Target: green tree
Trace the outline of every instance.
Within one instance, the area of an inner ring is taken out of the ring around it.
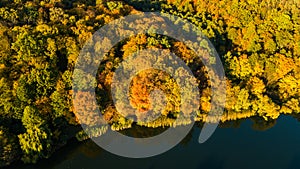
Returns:
[[[37,108],[33,106],[27,106],[24,110],[23,116],[22,119],[23,126],[25,127],[26,131],[25,133],[21,134],[18,135],[21,148],[23,153],[22,160],[26,163],[35,163],[40,158],[44,158],[49,156],[51,152],[52,141],[51,136],[52,135],[47,123],[46,119],[42,116]]]

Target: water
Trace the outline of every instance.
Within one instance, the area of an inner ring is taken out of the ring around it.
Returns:
[[[249,119],[242,122],[239,128],[218,128],[211,138],[202,145],[197,142],[200,131],[199,127],[194,127],[192,131],[183,142],[167,152],[158,156],[144,159],[130,159],[117,156],[105,151],[89,140],[82,143],[71,143],[57,152],[49,159],[40,161],[37,165],[23,165],[15,166],[12,168],[25,169],[165,169],[220,169],[296,169],[300,168],[300,133],[300,123],[294,118],[290,116],[280,116],[275,126],[265,131],[259,131],[252,128],[252,123]]]

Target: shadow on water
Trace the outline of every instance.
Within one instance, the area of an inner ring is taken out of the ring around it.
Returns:
[[[207,157],[206,160],[205,158],[201,164],[200,162],[197,169],[203,169],[205,166],[205,168],[214,169],[220,169],[224,167],[222,167],[223,165],[223,161],[219,159],[214,158],[214,156],[209,156],[211,157]]]
[[[295,154],[290,164],[288,169],[295,169],[299,168],[300,164],[300,160],[299,162],[300,158],[300,152],[297,152],[299,153]]]
[[[133,159],[116,156],[102,149],[90,140],[80,143],[75,140],[71,140],[66,147],[64,147],[54,154],[51,158],[41,161],[34,165],[15,165],[6,169],[14,169],[12,168],[24,169],[96,169],[100,168],[105,169],[160,169],[165,168],[180,169],[184,168],[189,169],[254,169],[252,168],[261,169],[271,168],[274,169],[293,169],[300,168],[300,135],[296,135],[300,129],[299,121],[291,116],[280,116],[276,123],[273,122],[265,123],[265,130],[257,130],[253,129],[253,125],[258,125],[250,119],[220,124],[218,129],[208,141],[202,144],[198,144],[198,139],[201,129],[202,124],[197,124],[181,143],[169,151],[154,157],[139,159]],[[258,119],[258,123],[262,123]]]

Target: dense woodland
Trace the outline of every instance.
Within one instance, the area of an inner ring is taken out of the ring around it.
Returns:
[[[212,42],[221,58],[226,72],[227,95],[225,112],[222,118],[223,122],[245,118],[254,117],[255,128],[263,128],[268,123],[273,124],[280,114],[289,114],[294,115],[300,112],[300,1],[296,0],[166,0],[128,0],[122,1],[94,0],[31,0],[0,0],[0,72],[1,76],[0,85],[0,166],[8,165],[15,161],[21,160],[25,163],[36,163],[39,159],[49,157],[58,148],[64,145],[71,138],[76,136],[79,141],[89,138],[81,129],[78,118],[86,118],[85,124],[91,126],[91,132],[95,137],[105,132],[106,128],[93,127],[94,117],[84,110],[85,104],[89,97],[88,93],[77,93],[82,105],[81,113],[74,115],[72,104],[72,75],[77,58],[82,47],[95,31],[116,18],[141,11],[158,11],[171,14],[186,19],[197,26]],[[113,72],[120,62],[135,51],[147,48],[154,48],[167,49],[175,53],[190,66],[199,80],[200,98],[200,109],[196,118],[200,123],[209,120],[205,118],[210,108],[210,88],[204,66],[195,59],[196,55],[183,43],[164,36],[148,34],[140,34],[125,40],[113,48],[99,67],[99,72],[96,78],[98,83],[96,88],[99,106],[112,129],[121,130],[133,126],[132,121],[124,118],[118,114],[108,94]],[[168,106],[159,119],[148,123],[142,123],[137,125],[149,127],[157,127],[172,126],[180,103],[176,94],[178,87],[169,75],[156,71],[145,71],[133,79],[130,96],[132,106],[141,110],[149,108],[149,91],[159,88],[167,93]]]

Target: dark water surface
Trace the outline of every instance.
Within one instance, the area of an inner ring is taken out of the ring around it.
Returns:
[[[37,165],[22,165],[13,167],[19,169],[300,169],[300,124],[295,118],[288,116],[280,116],[275,126],[267,130],[263,131],[254,130],[252,127],[253,122],[248,119],[242,122],[239,128],[218,128],[211,138],[203,144],[199,144],[197,140],[200,132],[200,128],[194,127],[192,132],[183,142],[167,152],[158,156],[142,159],[130,159],[117,156],[105,151],[89,140],[82,143],[71,143],[57,152],[49,159],[40,161]]]

